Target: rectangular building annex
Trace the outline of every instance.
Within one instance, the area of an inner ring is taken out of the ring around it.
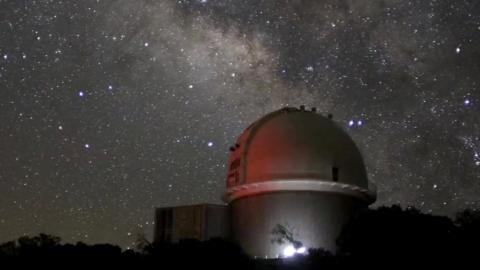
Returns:
[[[225,205],[203,204],[193,205],[171,207],[157,208],[155,214],[155,221],[154,242],[177,242],[183,239],[189,239],[206,240],[217,237],[227,238],[229,235],[229,208]]]

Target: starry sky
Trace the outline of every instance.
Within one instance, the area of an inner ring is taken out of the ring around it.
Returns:
[[[451,215],[460,209],[480,206],[480,3],[476,0],[336,0],[242,0],[83,0],[0,0],[0,242],[42,232],[58,235],[66,242],[83,241],[87,243],[107,242],[131,247],[139,232],[151,237],[154,207],[207,202],[218,203],[224,190],[228,149],[245,127],[264,114],[282,107],[306,105],[334,115],[334,120],[353,137],[364,155],[370,180],[378,187],[378,205],[402,204],[436,214]]]

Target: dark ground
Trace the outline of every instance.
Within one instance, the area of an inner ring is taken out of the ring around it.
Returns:
[[[335,255],[319,249],[310,249],[308,255],[299,255],[293,258],[272,260],[256,260],[248,257],[235,243],[222,239],[212,239],[208,241],[184,240],[176,244],[162,243],[150,243],[140,239],[136,250],[123,251],[120,247],[108,244],[87,245],[80,242],[73,244],[62,244],[60,238],[43,234],[32,237],[23,237],[0,245],[0,270],[5,266],[28,266],[52,268],[118,267],[164,269],[213,269],[304,269],[373,268],[421,267],[466,268],[474,269],[480,258],[480,210],[463,210],[453,219],[447,217],[424,214],[413,208],[403,209],[397,206],[365,211],[347,224],[338,240],[339,251]]]

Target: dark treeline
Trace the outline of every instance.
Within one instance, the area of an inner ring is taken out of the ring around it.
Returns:
[[[453,219],[446,217],[424,214],[413,208],[403,209],[397,206],[364,211],[346,225],[338,241],[339,251],[334,255],[320,249],[311,249],[307,255],[281,260],[258,260],[250,258],[234,243],[221,239],[212,239],[208,241],[184,240],[174,244],[140,242],[136,251],[131,250],[123,251],[120,247],[108,244],[87,245],[80,242],[76,244],[61,244],[60,238],[43,234],[33,237],[22,237],[17,240],[0,244],[0,267],[7,264],[62,267],[91,267],[100,265],[137,268],[148,267],[159,269],[182,269],[186,267],[201,269],[332,269],[358,267],[383,268],[434,266],[462,268],[468,266],[475,267],[480,259],[480,210],[463,210]]]

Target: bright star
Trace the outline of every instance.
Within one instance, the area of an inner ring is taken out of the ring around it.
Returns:
[[[85,93],[83,91],[79,91],[78,94],[79,97],[84,97]]]
[[[207,145],[208,147],[212,147],[213,146],[213,142],[208,142]]]

